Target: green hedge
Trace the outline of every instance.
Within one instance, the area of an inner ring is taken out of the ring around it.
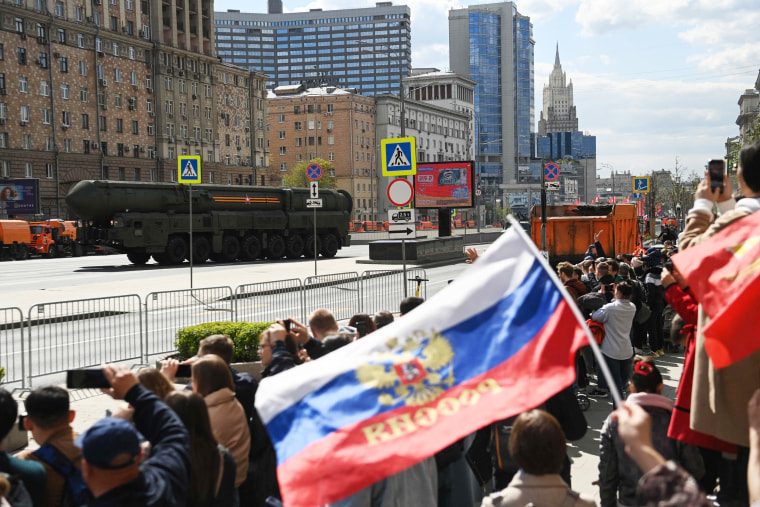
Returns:
[[[250,362],[260,360],[258,353],[259,335],[272,324],[270,323],[224,322],[211,322],[180,329],[176,333],[175,345],[182,361],[197,354],[200,341],[209,335],[220,334],[229,336],[234,343],[234,351],[233,362]]]

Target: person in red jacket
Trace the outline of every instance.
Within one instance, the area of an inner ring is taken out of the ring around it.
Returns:
[[[725,476],[732,473],[735,468],[723,458],[723,453],[736,454],[738,450],[737,446],[714,437],[694,430],[690,428],[690,414],[692,399],[698,303],[689,290],[684,279],[676,272],[671,273],[664,268],[661,277],[665,293],[664,298],[679,315],[674,319],[670,337],[673,342],[684,345],[685,353],[682,373],[677,390],[675,406],[668,431],[668,437],[697,446],[702,456],[705,466],[705,474],[699,482],[702,489],[708,494],[712,493],[719,475],[721,486],[721,500],[726,500],[725,495],[731,495],[730,488],[725,487],[736,482]]]

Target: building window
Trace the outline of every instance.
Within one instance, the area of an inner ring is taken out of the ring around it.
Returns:
[[[0,133],[0,148],[8,148],[8,133]],[[8,167],[7,166],[3,166],[4,172],[3,176],[8,176],[7,171]],[[2,162],[3,164],[7,164],[7,162]]]
[[[9,163],[6,161],[0,161],[0,177],[3,177],[8,178],[10,175],[9,167]],[[2,138],[2,135],[0,135],[0,138]]]
[[[280,114],[279,117],[279,123],[285,123],[285,114]]]
[[[40,52],[39,54],[38,52],[38,58],[37,62],[40,67],[43,68],[47,68],[48,66],[48,54],[44,52]]]
[[[31,162],[25,162],[25,171],[24,173],[26,178],[31,178],[33,174],[33,166]]]
[[[57,16],[63,17],[64,15],[64,6],[63,2],[57,1],[55,5],[55,12]]]
[[[57,30],[57,34],[58,42],[62,44],[66,44],[66,37],[65,30],[61,28],[60,28],[58,29]]]
[[[154,124],[150,123],[148,124],[147,125],[147,133],[149,136],[153,136],[154,134]]]
[[[285,146],[281,146],[279,151],[280,155],[286,155],[286,148]]]
[[[4,46],[1,42],[0,45],[0,61],[4,60]]]
[[[20,118],[21,122],[25,123],[29,123],[30,119],[30,110],[29,106],[23,104],[20,108]]]
[[[102,131],[107,131],[107,120],[105,116],[99,116],[99,130]]]
[[[139,131],[139,125],[138,121],[132,121],[132,132],[134,135],[138,135]]]
[[[22,76],[20,77],[19,78],[19,92],[24,93],[28,93],[28,81],[27,77]]]
[[[87,88],[81,88],[80,91],[80,101],[84,103],[88,102],[88,92]]]
[[[15,17],[15,25],[16,33],[21,34],[25,33],[24,32],[24,23],[22,18],[17,17],[16,19]]]
[[[49,124],[51,123],[52,111],[51,109],[47,109],[43,108],[42,111],[42,123],[45,124]]]
[[[114,82],[118,83],[121,82],[121,73],[120,69],[116,68],[114,70]]]
[[[82,129],[88,130],[89,128],[89,115],[87,114],[83,114],[81,115],[82,121]]]
[[[49,85],[47,81],[46,80],[42,80],[40,84],[40,95],[45,96],[49,96]]]
[[[118,29],[118,18],[114,16],[111,16],[110,19],[110,27],[112,31],[117,31]]]
[[[18,64],[21,65],[27,65],[26,50],[25,48],[18,47],[20,48],[17,48],[17,54]]]
[[[63,73],[67,73],[68,71],[67,58],[62,56],[59,60],[60,68],[60,72]]]
[[[71,117],[70,112],[66,111],[62,111],[62,125],[68,127],[71,125]]]
[[[77,21],[83,21],[84,16],[83,13],[83,7],[81,6],[76,6],[75,9],[75,16]]]
[[[79,33],[77,35],[77,46],[80,48],[84,48],[85,46],[85,39],[83,34]]]
[[[32,138],[31,134],[23,134],[22,139],[22,149],[29,150],[33,149],[32,148]]]
[[[61,84],[61,98],[65,100],[69,100],[69,85],[67,84]]]
[[[53,171],[54,165],[51,163],[47,163],[46,166],[46,177],[50,179],[54,178],[53,177]]]
[[[123,133],[123,121],[121,118],[117,118],[116,121],[116,132],[119,133]]]
[[[281,162],[280,165],[280,171],[282,172],[286,172],[287,170],[287,163],[285,162]]]

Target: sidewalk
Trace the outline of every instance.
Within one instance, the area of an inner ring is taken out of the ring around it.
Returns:
[[[598,503],[600,502],[599,488],[593,484],[598,478],[599,450],[602,426],[606,418],[612,411],[612,403],[611,398],[590,398],[591,405],[588,411],[584,412],[589,428],[584,438],[576,442],[568,442],[568,454],[573,462],[571,470],[572,488],[576,491],[592,498]],[[676,390],[681,376],[684,357],[683,352],[678,353],[669,353],[654,360],[663,377],[664,386],[662,395],[675,401]]]

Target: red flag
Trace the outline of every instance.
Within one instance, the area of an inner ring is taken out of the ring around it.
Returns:
[[[685,250],[674,256],[673,260],[676,267],[686,278],[693,292],[712,321],[704,328],[706,350],[716,368],[722,368],[742,359],[760,348],[760,340],[752,339],[760,327],[760,313],[755,308],[760,295],[760,213],[755,213],[738,221],[712,237],[709,241]]]

